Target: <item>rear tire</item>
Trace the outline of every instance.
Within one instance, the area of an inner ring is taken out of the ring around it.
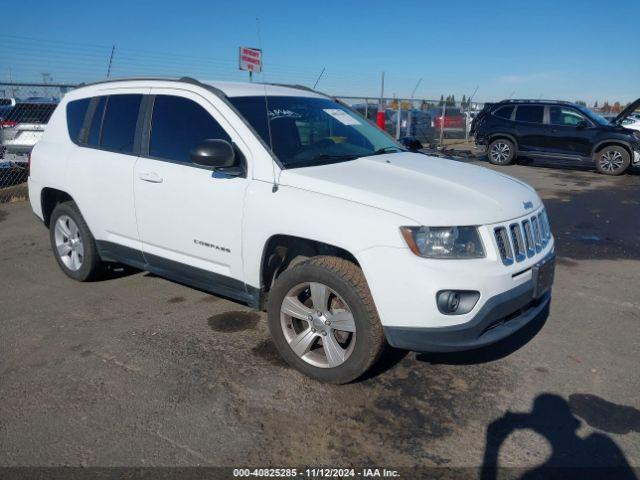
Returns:
[[[491,164],[503,166],[504,165],[509,165],[513,163],[516,157],[516,152],[514,142],[504,138],[499,138],[491,142],[488,148],[488,157]]]
[[[628,168],[630,164],[630,155],[625,148],[618,146],[609,146],[602,149],[596,153],[595,163],[598,171],[603,174],[608,175],[615,176],[623,174]]]
[[[105,265],[101,260],[98,253],[95,240],[75,203],[71,201],[57,204],[51,215],[49,227],[51,245],[55,259],[64,273],[72,279],[83,282],[97,279],[105,272]]]
[[[268,309],[268,325],[273,340],[282,357],[292,366],[306,375],[322,382],[341,384],[350,382],[361,376],[378,360],[386,344],[383,330],[362,270],[354,264],[341,258],[318,255],[283,272],[276,280],[269,294]]]

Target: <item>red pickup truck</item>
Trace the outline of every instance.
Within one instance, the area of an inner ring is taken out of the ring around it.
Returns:
[[[443,136],[446,138],[464,138],[466,130],[466,120],[464,115],[459,108],[451,107],[447,107],[445,111],[444,126],[442,123],[442,107],[436,109],[432,109],[430,112],[432,120],[432,126],[435,131],[435,135],[439,137],[442,127],[443,129]]]

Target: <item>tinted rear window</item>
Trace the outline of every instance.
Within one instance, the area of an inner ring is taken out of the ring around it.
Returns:
[[[544,115],[544,106],[528,105],[519,105],[516,111],[515,119],[518,121],[533,123],[542,123]]]
[[[57,105],[53,103],[48,103],[44,104],[40,103],[20,103],[15,106],[7,116],[5,120],[20,123],[24,123],[47,124],[50,118]]]
[[[493,114],[495,116],[505,119],[510,119],[514,108],[514,106],[505,106],[496,110]]]
[[[124,94],[122,95],[112,95],[108,97],[102,128],[100,145],[102,149],[124,154],[133,153],[135,133],[139,110],[142,99],[142,95],[138,94]]]
[[[66,109],[67,115],[67,121],[69,136],[74,143],[78,143],[80,133],[89,104],[91,100],[89,97],[84,99],[69,102]]]

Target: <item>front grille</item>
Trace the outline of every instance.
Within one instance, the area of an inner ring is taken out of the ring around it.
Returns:
[[[547,211],[543,210],[535,215],[527,217],[507,226],[499,226],[494,228],[494,234],[497,246],[502,262],[506,265],[510,265],[516,262],[521,262],[528,258],[532,257],[543,250],[548,243],[551,237],[551,231],[546,212]]]

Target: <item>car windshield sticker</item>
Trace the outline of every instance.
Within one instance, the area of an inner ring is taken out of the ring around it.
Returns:
[[[303,116],[291,110],[287,109],[272,109],[274,110],[269,110],[268,114],[270,120],[274,120],[280,118],[301,118]]]
[[[340,122],[345,125],[360,125],[361,123],[347,112],[343,110],[339,109],[323,109],[323,111],[331,116]]]

